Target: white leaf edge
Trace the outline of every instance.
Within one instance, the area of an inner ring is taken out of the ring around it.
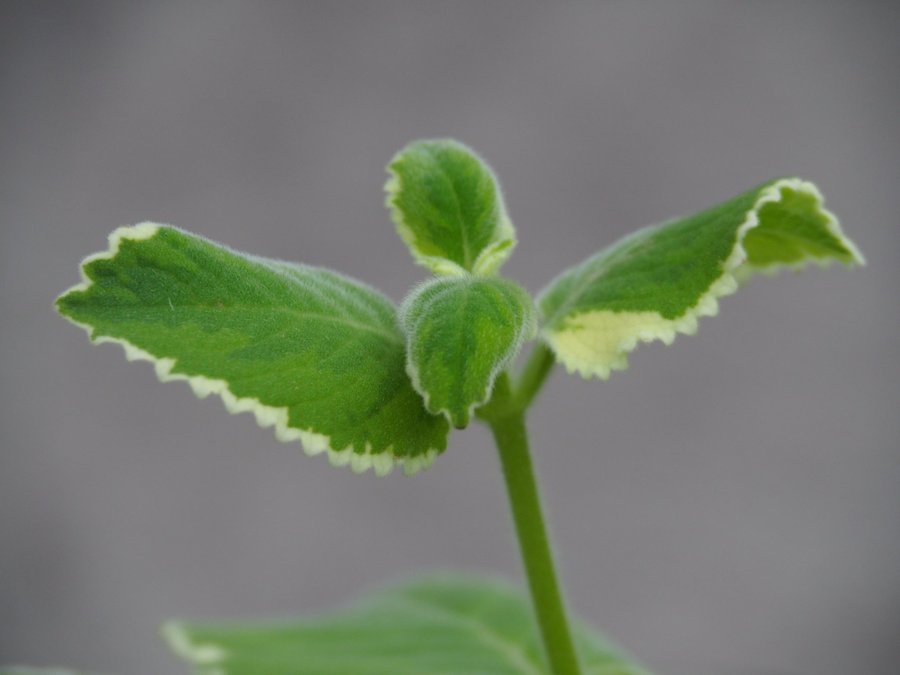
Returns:
[[[492,236],[491,242],[479,254],[473,263],[471,272],[458,264],[444,257],[427,255],[420,252],[416,244],[416,235],[407,222],[401,209],[394,202],[402,187],[400,176],[391,169],[391,165],[406,152],[406,147],[395,154],[386,167],[389,177],[384,186],[385,204],[399,236],[409,249],[416,263],[426,267],[438,276],[466,276],[470,274],[488,276],[497,271],[509,257],[518,242],[515,229],[507,213],[503,191],[495,172],[482,156],[467,145],[452,139],[431,139],[437,141],[448,140],[462,148],[478,159],[491,176],[498,200],[498,223]]]
[[[182,622],[178,621],[166,621],[159,630],[163,639],[175,654],[196,666],[203,668],[205,675],[223,675],[226,671],[218,667],[228,658],[228,652],[220,645],[212,642],[206,643],[201,643],[195,640]]]
[[[807,257],[794,263],[775,263],[761,267],[746,264],[747,255],[743,242],[748,232],[759,225],[759,210],[767,203],[781,201],[783,188],[813,196],[817,211],[826,218],[825,227],[851,254],[850,264],[865,265],[865,259],[855,244],[845,236],[836,217],[824,207],[824,197],[813,183],[795,177],[779,179],[763,189],[737,230],[734,247],[724,262],[721,274],[691,308],[678,318],[668,320],[656,312],[616,312],[608,310],[595,310],[564,317],[567,324],[563,331],[545,327],[540,336],[550,347],[569,373],[577,372],[585,379],[595,377],[605,380],[614,372],[628,368],[628,354],[641,342],[661,341],[670,346],[678,334],[693,335],[698,331],[698,318],[719,314],[719,299],[735,292],[740,283],[756,273],[772,275],[784,268],[798,270],[812,263],[825,268],[836,262],[834,258]],[[538,307],[543,296],[542,292],[537,299]]]
[[[108,336],[93,336],[94,327],[62,314],[63,318],[84,330],[93,344],[111,343],[121,346],[128,362],[145,361],[153,364],[159,382],[186,381],[198,398],[205,399],[211,394],[217,394],[230,414],[252,412],[260,428],[274,427],[275,438],[283,443],[299,441],[305,453],[310,456],[326,453],[331,465],[337,467],[349,466],[354,473],[362,473],[372,468],[377,476],[387,476],[398,464],[406,475],[413,475],[429,467],[441,452],[435,447],[416,457],[393,456],[391,445],[380,453],[372,454],[368,443],[365,453],[355,453],[351,445],[341,449],[332,448],[330,437],[310,430],[304,430],[289,426],[289,408],[269,406],[252,397],[239,397],[233,394],[225,380],[175,373],[177,358],[157,357],[125,340]],[[163,227],[179,228],[150,222],[143,222],[136,225],[119,227],[108,236],[109,249],[88,256],[82,260],[80,267],[82,281],[66,290],[60,297],[76,291],[87,291],[94,283],[84,272],[85,266],[96,260],[115,258],[123,240],[139,241],[151,238]]]
[[[432,406],[430,393],[421,382],[420,370],[415,363],[411,346],[419,324],[422,320],[421,316],[413,325],[409,325],[407,318],[412,305],[425,290],[432,286],[444,284],[448,285],[462,281],[473,283],[486,280],[467,273],[462,277],[452,278],[440,277],[424,281],[412,289],[402,303],[398,312],[399,321],[406,335],[406,370],[414,388],[423,399],[427,410],[435,414],[443,414],[451,425],[455,425],[449,409]],[[524,320],[505,354],[495,364],[490,373],[485,387],[480,397],[467,408],[467,416],[470,420],[475,409],[487,403],[491,396],[496,379],[517,355],[525,342],[535,337],[537,333],[537,320],[533,302],[526,292],[530,303]]]

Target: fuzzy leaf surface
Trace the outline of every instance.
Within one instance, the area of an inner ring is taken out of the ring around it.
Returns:
[[[308,454],[327,452],[333,464],[385,474],[398,462],[410,473],[426,466],[444,449],[449,428],[445,419],[428,413],[405,373],[405,346],[391,302],[368,286],[328,270],[244,255],[172,227],[146,223],[117,230],[110,237],[110,250],[87,258],[82,265],[83,282],[58,298],[56,307],[63,315],[87,330],[93,342],[113,342],[124,346],[127,358],[152,361],[161,380],[186,380],[198,396],[220,395],[230,412],[252,412],[262,426],[273,426],[279,440],[301,441]]]
[[[438,578],[423,580],[372,595],[353,608],[318,618],[264,625],[207,625],[175,622],[165,625],[163,633],[173,650],[192,664],[197,675],[426,675],[549,675],[528,601],[505,584],[471,579]],[[577,639],[586,675],[648,675],[604,640],[584,629],[578,632]]]
[[[400,236],[408,246],[415,259],[438,275],[489,274],[497,270],[509,255],[516,242],[514,229],[506,211],[499,185],[492,171],[476,153],[461,143],[451,140],[425,140],[411,143],[396,155],[387,167],[391,177],[386,184],[387,204]]]
[[[639,230],[560,275],[541,292],[538,302],[542,318],[542,336],[569,371],[606,379],[612,371],[627,368],[627,355],[640,342],[660,340],[669,345],[678,333],[695,334],[699,317],[717,314],[719,298],[737,290],[738,282],[758,272],[769,272],[785,267],[798,269],[811,262],[823,265],[836,261],[849,265],[864,263],[859,250],[843,233],[835,217],[824,208],[821,195],[814,185],[796,178],[776,179],[698,214]]]
[[[473,409],[489,400],[495,378],[515,356],[524,340],[533,337],[535,325],[533,303],[529,295],[518,285],[506,279],[466,276],[437,278],[415,289],[401,307],[401,321],[407,337],[407,371],[416,389],[424,397],[428,411],[445,414],[453,425],[461,428],[468,424]]]

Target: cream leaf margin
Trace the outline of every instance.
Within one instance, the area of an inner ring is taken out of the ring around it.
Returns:
[[[442,415],[453,425],[451,412],[448,408],[433,406],[431,392],[423,385],[419,368],[416,363],[411,346],[417,333],[418,325],[427,318],[424,312],[410,325],[407,318],[412,306],[422,292],[429,286],[445,283],[444,278],[436,278],[421,283],[411,291],[401,305],[398,314],[400,322],[407,334],[406,362],[405,367],[414,389],[422,397],[429,412]],[[497,377],[515,358],[525,343],[534,338],[537,333],[537,325],[536,314],[533,307],[527,307],[525,319],[501,359],[496,362],[490,372],[486,384],[477,400],[473,401],[467,408],[467,416],[471,419],[475,409],[487,403],[491,396]],[[478,277],[466,272],[460,278],[469,283],[477,282]],[[431,298],[432,303],[444,295],[453,291],[453,287],[449,287]]]
[[[400,175],[391,170],[393,163],[404,155],[405,149],[396,153],[387,166],[389,176],[384,186],[385,198],[384,204],[400,238],[408,247],[416,263],[428,268],[437,276],[453,276],[462,277],[470,275],[489,276],[498,270],[507,260],[518,243],[515,228],[507,212],[502,188],[492,167],[479,155],[465,144],[456,142],[480,161],[492,177],[498,203],[498,225],[492,237],[492,242],[481,251],[473,263],[471,272],[453,261],[438,255],[428,255],[421,252],[418,247],[416,234],[407,222],[402,210],[396,203],[396,199],[403,187]]]
[[[123,339],[102,335],[94,337],[94,327],[62,315],[71,323],[86,331],[93,344],[113,343],[121,346],[128,361],[147,361],[153,364],[156,375],[161,382],[186,381],[198,398],[204,399],[213,393],[221,398],[227,411],[232,414],[251,412],[261,428],[273,427],[276,439],[283,442],[299,441],[305,453],[310,456],[326,453],[331,465],[337,467],[349,466],[356,473],[362,473],[372,468],[377,476],[386,476],[398,464],[406,475],[413,475],[430,466],[440,453],[437,449],[430,449],[417,457],[399,457],[392,455],[391,445],[380,453],[372,454],[368,445],[364,453],[356,453],[351,446],[337,450],[330,445],[330,436],[289,426],[289,411],[287,407],[269,406],[252,397],[239,397],[232,393],[225,380],[183,374],[174,372],[178,359],[167,357],[157,357]],[[123,240],[140,241],[153,237],[165,225],[149,222],[143,222],[136,225],[119,227],[108,236],[108,250],[90,255],[83,260],[80,266],[82,281],[65,291],[60,297],[75,292],[88,290],[94,282],[84,273],[85,266],[98,259],[114,259]]]
[[[228,657],[228,652],[218,644],[212,643],[202,644],[193,640],[183,624],[178,621],[168,621],[162,625],[160,632],[163,638],[177,655],[196,665],[206,668],[219,665]],[[211,674],[225,671],[214,670],[205,672]]]
[[[563,329],[543,328],[541,335],[570,374],[577,371],[585,379],[596,377],[607,380],[612,372],[627,369],[629,353],[641,342],[661,341],[667,345],[671,345],[678,334],[693,335],[698,331],[698,318],[718,315],[720,298],[734,293],[742,282],[754,273],[760,272],[770,275],[784,268],[799,270],[812,263],[822,267],[830,266],[835,259],[809,256],[795,263],[777,263],[760,267],[747,264],[747,255],[743,242],[748,232],[759,225],[759,211],[765,203],[781,201],[783,188],[813,196],[818,212],[826,218],[825,227],[851,254],[851,263],[865,266],[865,259],[855,244],[845,236],[836,217],[824,207],[824,197],[813,183],[797,178],[782,178],[764,188],[737,231],[734,247],[722,265],[722,273],[690,309],[676,319],[667,319],[657,312],[617,312],[606,310],[593,310],[562,318],[566,323]]]

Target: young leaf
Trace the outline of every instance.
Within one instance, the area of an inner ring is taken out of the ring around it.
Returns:
[[[669,345],[678,333],[694,334],[699,317],[716,315],[719,298],[737,290],[739,280],[759,271],[773,271],[783,267],[800,268],[811,262],[826,265],[835,260],[850,265],[865,262],[855,245],[843,234],[835,217],[823,207],[822,196],[814,185],[793,177],[772,181],[696,215],[640,230],[561,274],[539,296],[538,302],[542,317],[542,336],[569,371],[579,371],[584,377],[597,376],[606,379],[612,371],[627,368],[627,355],[641,341],[660,340]]]
[[[472,410],[488,400],[495,378],[516,355],[523,341],[534,336],[535,326],[532,300],[521,287],[505,279],[464,276],[433,279],[414,290],[401,306],[400,317],[407,336],[407,371],[415,388],[423,397],[428,411],[445,414],[456,427],[462,428],[468,424]]]
[[[411,143],[395,156],[387,168],[391,176],[385,187],[388,205],[400,236],[410,249],[415,259],[439,275],[459,275],[467,272],[486,276],[497,270],[509,255],[516,242],[514,229],[507,215],[498,183],[492,171],[475,152],[454,140],[425,140]]]
[[[318,618],[266,625],[199,625],[174,622],[163,627],[163,634],[172,649],[195,667],[197,675],[418,675],[551,675],[542,657],[540,642],[528,601],[503,583],[454,578],[437,578],[413,583],[370,596],[355,608]],[[585,675],[649,675],[604,640],[582,629],[577,636]]]
[[[364,284],[323,269],[247,256],[171,227],[147,223],[114,231],[108,251],[87,258],[82,265],[83,282],[58,298],[56,307],[64,316],[86,329],[94,343],[113,342],[122,345],[129,360],[151,360],[161,381],[186,380],[199,397],[219,394],[230,412],[252,412],[261,426],[274,426],[277,438],[284,441],[300,440],[308,454],[327,452],[333,465],[349,464],[357,472],[371,467],[381,476],[400,463],[410,473],[429,465],[445,447],[449,427],[443,418],[428,414],[404,371],[405,348],[392,303]]]

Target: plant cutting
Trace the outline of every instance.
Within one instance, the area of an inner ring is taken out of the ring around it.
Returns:
[[[562,272],[534,298],[499,271],[515,247],[517,237],[493,171],[471,149],[451,139],[411,142],[388,165],[387,204],[398,233],[416,261],[432,274],[397,305],[365,283],[324,268],[243,254],[172,226],[147,223],[120,228],[110,235],[108,249],[82,262],[82,282],[57,299],[58,312],[87,331],[92,342],[120,344],[129,360],[151,361],[160,381],[184,380],[200,398],[217,394],[231,413],[248,412],[283,441],[300,443],[308,455],[324,454],[333,465],[382,476],[398,468],[410,476],[433,464],[446,449],[450,432],[477,422],[488,425],[496,442],[528,585],[528,597],[503,583],[463,577],[426,578],[375,593],[353,608],[321,617],[266,624],[168,623],[162,632],[171,647],[201,675],[476,675],[638,675],[647,671],[588,627],[571,622],[555,566],[529,449],[526,414],[557,362],[569,372],[604,380],[628,366],[628,355],[642,342],[672,342],[678,334],[695,334],[700,318],[717,314],[720,300],[754,274],[828,263],[863,264],[862,254],[843,232],[813,184],[795,177],[771,180],[700,213],[642,229]],[[510,372],[524,344],[535,342],[519,371]]]

